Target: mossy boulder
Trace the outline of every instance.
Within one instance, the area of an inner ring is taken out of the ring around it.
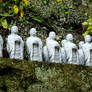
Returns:
[[[35,69],[32,63],[32,62],[18,60],[14,60],[13,58],[13,60],[0,58],[0,89],[4,92],[25,92],[25,90],[31,83],[36,81],[36,76],[34,70]]]

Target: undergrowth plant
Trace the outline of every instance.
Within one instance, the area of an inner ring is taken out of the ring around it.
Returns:
[[[90,34],[92,34],[92,17],[91,17],[86,21],[81,24],[88,29],[83,33],[83,36]]]
[[[7,17],[11,17],[18,16],[19,19],[22,19],[24,15],[24,11],[27,6],[29,5],[29,1],[27,0],[0,0],[0,26],[2,26],[4,28],[8,28],[8,26]]]

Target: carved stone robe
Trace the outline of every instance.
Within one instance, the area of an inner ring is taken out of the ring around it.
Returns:
[[[84,65],[85,63],[85,56],[82,48],[78,50],[78,60],[80,65]]]
[[[46,45],[47,47],[48,57],[48,61],[51,62],[61,63],[61,50],[60,46],[57,41],[51,39],[47,39]]]
[[[28,53],[30,57],[29,56],[29,60],[36,61],[42,61],[43,60],[42,57],[42,45],[43,47],[41,39],[37,37],[29,37],[26,42],[27,50]]]
[[[9,54],[10,58],[19,59],[23,59],[23,53],[24,47],[24,43],[22,39],[19,35],[15,34],[10,34],[8,37],[7,46],[7,50]]]
[[[61,62],[65,64],[67,63],[67,57],[66,52],[63,46],[61,49]]]
[[[1,34],[0,36],[0,57],[4,56],[3,55],[2,50],[3,52],[3,40]]]
[[[45,47],[44,45],[43,50],[43,58],[47,63],[49,60],[49,58],[48,53],[49,53],[46,45]]]
[[[77,46],[73,43],[69,41],[66,42],[64,47],[67,55],[67,59],[69,64],[78,64],[78,55]]]
[[[91,43],[85,43],[83,46],[83,50],[85,57],[85,65],[89,66],[92,65],[92,58],[91,60],[92,56],[92,47]]]

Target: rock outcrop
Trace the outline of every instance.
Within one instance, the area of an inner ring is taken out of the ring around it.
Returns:
[[[57,63],[58,64],[54,63],[38,62],[34,62],[22,60],[18,60],[5,58],[0,58],[0,92],[90,92],[92,91],[91,86],[92,88],[92,67],[83,66],[73,65],[65,65]]]

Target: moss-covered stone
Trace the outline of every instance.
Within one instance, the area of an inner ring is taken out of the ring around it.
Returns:
[[[32,83],[36,81],[36,78],[34,69],[35,69],[32,63],[32,62],[25,61],[23,60],[24,61],[18,60],[13,60],[0,58],[0,87],[3,91],[4,89],[4,92],[22,92],[26,91],[23,89],[25,89]]]
[[[7,59],[1,58],[0,59],[0,92],[46,92],[46,91],[48,92],[90,92],[92,91],[91,86],[92,88],[92,67],[83,66],[73,65],[65,65],[57,63],[53,63],[39,62],[34,62],[22,60],[17,60],[11,59],[5,58]],[[45,91],[43,90],[47,90]]]

